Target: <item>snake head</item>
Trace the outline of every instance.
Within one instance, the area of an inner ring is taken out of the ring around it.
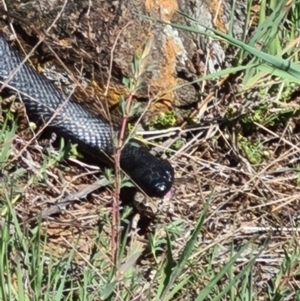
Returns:
[[[147,173],[145,172],[144,178],[143,182],[150,183],[146,185],[152,189],[150,191],[146,190],[145,191],[149,196],[153,196],[162,197],[171,189],[174,179],[174,172],[172,167],[168,161],[160,159],[158,163],[161,163],[158,165],[152,166],[152,167]]]
[[[126,145],[121,154],[121,168],[129,175],[133,182],[137,184],[141,190],[145,192],[149,197],[162,197],[168,193],[172,186],[174,181],[174,171],[169,161],[167,160],[156,157],[149,152],[145,147],[141,146],[134,146],[129,144]]]

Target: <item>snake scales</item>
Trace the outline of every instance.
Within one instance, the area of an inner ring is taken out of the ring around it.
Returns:
[[[18,92],[22,99],[29,117],[38,120],[48,123],[48,127],[56,134],[78,144],[82,151],[92,156],[96,159],[104,152],[111,157],[113,154],[113,140],[109,123],[97,115],[77,103],[72,97],[68,99],[54,84],[45,77],[37,72],[27,64],[21,64],[22,61],[20,57],[8,44],[4,38],[0,35],[0,81],[10,89]],[[133,181],[145,192],[150,196],[162,197],[170,190],[174,179],[174,171],[169,161],[154,156],[143,146],[135,142],[128,141],[121,151],[120,166]]]

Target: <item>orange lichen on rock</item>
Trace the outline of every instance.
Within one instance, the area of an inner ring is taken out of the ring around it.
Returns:
[[[215,29],[216,29],[222,32],[226,33],[227,31],[226,25],[224,21],[224,10],[223,6],[222,1],[218,0],[212,0],[209,5],[209,8],[213,17],[214,17],[213,22]]]
[[[162,20],[165,21],[170,21],[178,8],[178,5],[177,0],[145,0],[145,6],[147,11],[153,11],[153,10],[160,14]]]
[[[160,67],[159,77],[152,80],[151,85],[156,88],[155,90],[159,89],[159,94],[163,95],[163,99],[171,100],[174,98],[174,94],[171,90],[169,93],[168,90],[172,89],[176,84],[175,70],[176,64],[177,48],[175,43],[172,37],[166,37],[163,47],[163,61]]]
[[[109,101],[109,106],[112,106],[117,105],[120,101],[122,97],[126,98],[129,94],[127,87],[121,84],[117,83],[111,83],[109,86],[107,93],[107,97],[104,96],[106,88],[99,85],[96,81],[92,81],[92,86],[96,95],[97,95],[99,99],[104,99]]]

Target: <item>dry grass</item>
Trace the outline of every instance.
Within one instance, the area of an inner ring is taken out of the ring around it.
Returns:
[[[0,188],[3,232],[1,241],[2,261],[10,269],[2,270],[11,283],[2,284],[1,295],[4,300],[23,295],[28,299],[59,300],[63,296],[68,300],[148,300],[157,298],[159,290],[164,300],[226,300],[299,300],[299,255],[298,219],[300,188],[300,171],[297,166],[300,154],[298,115],[300,106],[297,90],[283,98],[283,93],[290,90],[291,86],[278,82],[270,84],[271,75],[264,76],[247,91],[242,92],[238,79],[242,74],[222,78],[207,95],[206,99],[191,115],[197,123],[196,129],[186,131],[184,126],[164,142],[170,160],[176,171],[175,194],[171,201],[163,204],[155,219],[151,220],[132,209],[132,204],[121,203],[120,223],[115,226],[111,218],[113,201],[116,197],[114,183],[109,176],[99,181],[104,172],[104,167],[93,166],[77,158],[65,160],[65,144],[55,150],[51,147],[43,148],[36,142],[26,145],[31,133],[29,129],[14,131],[10,113],[3,111],[4,121],[1,134],[2,156],[4,151],[8,154],[3,162]],[[209,205],[200,234],[193,243],[193,252],[185,260],[182,268],[173,283],[168,296],[163,290],[170,282],[166,280],[180,264],[187,245],[208,201]],[[213,287],[209,286],[235,254],[239,255]],[[118,249],[111,244],[112,228],[119,234]],[[240,279],[236,278],[252,259],[253,263]],[[198,293],[209,288],[209,297],[200,299]],[[186,140],[178,150],[173,147],[178,138]],[[14,288],[17,293],[4,294],[6,286]],[[217,297],[234,280],[226,295]],[[2,254],[11,249],[5,261]],[[34,279],[35,272],[41,283],[37,284]],[[57,273],[59,280],[50,281]],[[37,295],[38,287],[43,295]],[[25,284],[21,294],[22,280]],[[5,242],[8,237],[15,238]],[[67,264],[59,269],[61,263]]]

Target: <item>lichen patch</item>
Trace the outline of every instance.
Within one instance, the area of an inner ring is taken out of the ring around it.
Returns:
[[[170,21],[172,18],[174,14],[178,9],[178,5],[177,0],[145,0],[145,6],[147,11],[154,11],[160,14],[161,20],[166,21]]]

